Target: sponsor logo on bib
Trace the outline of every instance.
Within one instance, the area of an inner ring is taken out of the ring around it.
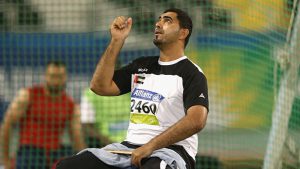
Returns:
[[[130,121],[133,123],[138,124],[159,125],[159,122],[156,116],[158,109],[158,107],[160,103],[165,97],[158,93],[154,92],[148,90],[135,88],[132,93],[131,96],[131,112]]]

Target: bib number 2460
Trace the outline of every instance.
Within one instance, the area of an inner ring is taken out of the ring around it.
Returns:
[[[157,110],[157,105],[155,103],[147,102],[141,100],[137,100],[133,99],[131,101],[131,112],[135,112],[136,111],[140,113],[146,113],[144,114],[153,113],[151,114],[155,115]]]

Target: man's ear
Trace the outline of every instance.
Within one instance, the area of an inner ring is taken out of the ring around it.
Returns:
[[[189,30],[187,29],[182,28],[181,30],[180,28],[180,35],[179,39],[181,40],[185,39],[188,35],[189,34]]]

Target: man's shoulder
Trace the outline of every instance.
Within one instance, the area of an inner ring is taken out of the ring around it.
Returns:
[[[41,92],[42,92],[44,88],[43,85],[33,85],[33,86],[25,88],[26,89],[30,91]]]
[[[199,74],[199,73],[204,75],[204,73],[202,69],[200,68],[201,67],[189,59],[186,59],[181,62],[181,63],[184,68],[185,66],[185,71],[189,73],[192,73]]]
[[[204,73],[200,67],[192,61],[188,59],[186,59],[178,63],[181,65],[179,66],[178,67],[179,74],[183,79],[188,80],[195,79],[195,77],[202,79],[206,79],[206,77]]]
[[[42,85],[32,85],[34,86],[24,88],[20,90],[26,91],[30,97],[30,98],[34,98],[35,96],[39,96],[39,97],[43,95],[44,95],[44,86]]]

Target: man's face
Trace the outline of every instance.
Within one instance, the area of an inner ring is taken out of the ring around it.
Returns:
[[[177,14],[174,12],[168,12],[161,15],[160,14],[159,20],[156,22],[155,27],[153,43],[160,48],[164,44],[172,43],[178,41],[180,30],[179,21],[177,18]]]
[[[66,84],[67,76],[66,72],[66,68],[62,66],[49,65],[46,70],[46,74],[45,76],[47,89],[50,93],[51,95],[55,95],[59,94],[63,91],[64,91]]]

